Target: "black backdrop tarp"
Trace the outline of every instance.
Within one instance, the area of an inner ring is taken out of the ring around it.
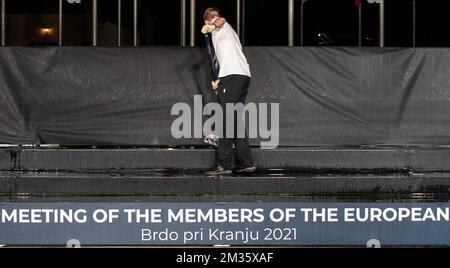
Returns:
[[[169,128],[176,117],[170,115],[172,104],[184,101],[192,106],[194,94],[202,94],[205,102],[212,100],[209,79],[208,59],[204,48],[118,48],[66,47],[38,48],[4,47],[0,49],[0,143],[15,144],[105,144],[128,145],[167,145],[200,144],[200,139],[173,139]],[[280,146],[398,145],[450,145],[450,49],[308,48],[266,47],[249,47],[244,49],[252,70],[252,83],[247,101],[258,103],[280,103]],[[259,145],[259,140],[252,140],[253,145]]]

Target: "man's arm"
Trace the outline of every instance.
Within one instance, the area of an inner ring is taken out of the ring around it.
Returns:
[[[204,34],[211,32],[214,30],[219,30],[225,23],[226,22],[225,18],[221,17],[217,17],[212,24],[208,24],[207,20],[206,22],[205,20],[205,24],[202,29],[201,32]],[[210,21],[209,23],[211,23]]]
[[[218,17],[213,24],[215,25],[216,29],[218,29],[222,27],[225,23],[226,22],[225,18],[222,17]]]

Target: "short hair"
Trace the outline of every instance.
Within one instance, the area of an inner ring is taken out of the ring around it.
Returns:
[[[221,13],[219,9],[215,7],[209,7],[211,8],[207,8],[204,13],[203,19],[205,20],[209,20],[213,18],[211,14],[215,12],[220,18],[221,14]]]

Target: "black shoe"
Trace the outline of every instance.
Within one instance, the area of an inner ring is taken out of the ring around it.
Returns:
[[[222,175],[227,175],[232,174],[232,170],[231,169],[227,169],[221,166],[217,166],[216,168],[210,171],[207,171],[206,174],[211,176]]]
[[[232,171],[235,173],[252,173],[256,171],[256,167],[254,166],[240,166],[236,168]]]

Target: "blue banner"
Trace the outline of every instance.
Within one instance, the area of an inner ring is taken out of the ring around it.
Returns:
[[[9,203],[0,203],[0,245],[7,245],[148,245],[196,245],[281,246],[339,246],[430,245],[439,246],[450,245],[449,203],[233,203],[47,203]]]

